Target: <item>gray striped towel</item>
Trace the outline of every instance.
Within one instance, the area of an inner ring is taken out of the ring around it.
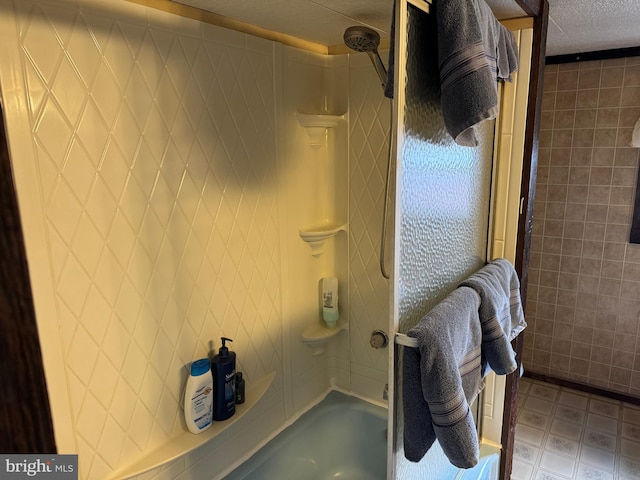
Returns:
[[[525,321],[520,295],[520,284],[516,271],[510,262],[505,259],[495,259],[465,280],[461,285],[472,288],[479,294],[481,301],[479,313],[482,331],[482,345],[483,355],[490,368],[498,374],[509,374],[516,370],[517,366],[514,352],[510,343],[527,325]]]
[[[478,313],[480,298],[474,290],[464,287],[456,289],[407,332],[407,336],[417,338],[419,347],[415,348],[404,347],[403,355],[404,454],[407,460],[419,462],[437,438],[444,452],[452,464],[460,468],[471,468],[479,461],[478,437],[470,406],[482,387],[481,368],[481,331]]]
[[[513,35],[499,23],[484,0],[439,0],[436,5],[436,13],[438,25],[438,53],[440,69],[442,109],[446,128],[457,143],[464,146],[474,146],[478,144],[473,127],[481,121],[495,118],[499,112],[497,88],[498,79],[509,80],[511,74],[517,70],[517,48]]]

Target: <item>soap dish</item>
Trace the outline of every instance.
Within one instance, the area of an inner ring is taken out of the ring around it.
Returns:
[[[342,324],[339,323],[336,327],[332,328],[322,324],[316,323],[305,330],[302,336],[303,341],[312,349],[314,357],[315,356],[321,355],[324,351],[326,343],[332,338],[344,330],[348,330],[348,326],[346,323]]]

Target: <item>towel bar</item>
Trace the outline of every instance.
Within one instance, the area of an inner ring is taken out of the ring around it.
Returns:
[[[419,346],[417,338],[409,337],[405,334],[396,332],[395,335],[395,343],[404,346],[413,348],[417,348]]]

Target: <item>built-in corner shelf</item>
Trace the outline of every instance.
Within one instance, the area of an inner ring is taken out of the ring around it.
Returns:
[[[344,115],[318,114],[310,114],[296,113],[296,116],[300,125],[306,128],[310,141],[311,148],[319,148],[323,143],[326,131],[329,128],[335,128],[340,120],[344,119]]]
[[[313,351],[313,355],[316,356],[321,355],[324,351],[326,343],[331,339],[337,335],[343,330],[348,331],[348,324],[344,323],[338,323],[335,327],[331,328],[324,324],[316,323],[315,324],[306,329],[302,335],[303,340]]]
[[[303,241],[309,244],[312,250],[312,255],[316,257],[321,255],[324,251],[324,243],[330,238],[331,238],[341,231],[347,231],[347,225],[345,224],[338,225],[326,223],[317,226],[299,230],[299,234]]]
[[[256,405],[272,384],[276,374],[273,372],[248,387],[245,396],[245,403],[236,406],[236,412],[230,419],[219,422],[214,421],[211,427],[202,433],[198,434],[193,434],[185,430],[164,444],[153,450],[126,467],[114,473],[110,479],[127,479],[151,470],[178,458],[183,455],[203,445],[220,434],[235,423]]]

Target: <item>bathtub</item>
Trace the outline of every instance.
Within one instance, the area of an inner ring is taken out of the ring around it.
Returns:
[[[225,480],[325,480],[331,479],[360,480],[385,480],[387,463],[387,409],[333,390],[317,405],[305,413],[294,423],[284,430],[225,478]],[[431,480],[492,480],[498,478],[499,454],[497,449],[482,444],[480,461],[474,468],[467,470],[456,469],[446,462],[447,469],[440,472],[431,471]]]
[[[387,421],[387,410],[383,408],[332,390],[320,403],[305,413],[293,424],[284,430],[249,459],[224,479],[227,480],[252,480],[291,479],[318,480],[342,478],[352,480],[385,480],[386,476],[387,441],[386,437]]]

